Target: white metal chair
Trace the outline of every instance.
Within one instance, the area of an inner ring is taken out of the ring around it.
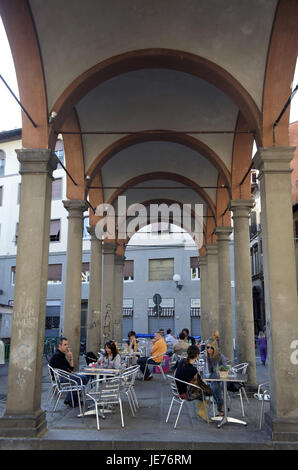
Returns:
[[[128,368],[122,373],[120,377],[121,381],[121,386],[120,391],[124,393],[127,396],[131,411],[133,416],[134,416],[136,411],[139,406],[136,394],[134,387],[136,376],[140,367],[138,364],[137,366],[133,366]]]
[[[254,394],[254,398],[261,404],[259,419],[259,429],[261,430],[264,417],[264,406],[266,402],[270,404],[271,398],[269,387],[269,382],[266,382],[259,385],[257,393]],[[258,413],[258,408],[257,411]]]
[[[166,377],[163,370],[163,359],[165,354],[159,354],[159,355],[148,357],[146,363],[143,376],[143,380],[145,379],[146,371],[149,366],[155,367],[154,366],[159,368],[160,372],[163,377],[164,380],[166,380]],[[161,362],[157,363],[158,362],[154,363],[155,364],[147,362],[151,359],[155,359],[157,358],[161,358]]]
[[[179,408],[176,420],[174,425],[174,429],[176,428],[181,412],[183,406],[185,402],[188,402],[188,400],[181,398],[177,387],[177,382],[182,383],[189,385],[189,383],[176,378],[173,376],[168,375],[166,376],[170,382],[170,386],[172,394],[172,398],[168,412],[166,420],[166,424],[168,422],[171,412],[173,404],[176,403],[180,405]],[[194,388],[196,388],[202,392],[203,402],[204,407],[206,414],[207,420],[208,425],[209,423],[208,412],[206,408],[205,402],[206,398],[202,389],[197,385],[191,384]]]
[[[52,400],[54,396],[57,391],[57,384],[55,379],[54,372],[53,368],[48,364],[48,372],[50,380],[50,387],[47,399],[47,401],[49,404]]]
[[[120,377],[110,377],[108,378],[102,378],[93,380],[88,383],[85,389],[85,397],[84,404],[83,417],[85,414],[85,410],[86,400],[89,399],[93,401],[95,407],[97,426],[97,430],[100,430],[99,419],[99,408],[102,408],[103,413],[112,405],[119,405],[121,418],[121,424],[124,428],[124,423],[122,407],[122,402],[120,393],[121,379]]]
[[[56,386],[57,399],[54,407],[52,412],[55,412],[58,404],[62,395],[71,392],[71,396],[72,406],[74,407],[73,393],[76,393],[78,398],[78,402],[80,413],[82,413],[81,404],[81,399],[84,400],[84,394],[85,386],[82,381],[82,380],[79,376],[75,376],[78,378],[78,382],[72,378],[72,374],[66,372],[59,369],[55,369],[51,368],[53,372],[55,380]]]
[[[243,395],[244,395],[248,404],[249,404],[249,401],[246,392],[244,383],[239,383],[240,386],[239,391],[235,392],[229,392],[232,393],[237,393],[239,394],[240,402],[241,406],[242,416],[245,417],[245,415],[243,403]],[[242,363],[234,365],[231,369],[231,370],[238,374],[240,374],[244,375],[247,373],[247,369],[249,365],[248,363]],[[228,394],[231,404],[231,401],[229,393]]]

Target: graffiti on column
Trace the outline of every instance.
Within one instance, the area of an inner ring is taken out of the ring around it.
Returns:
[[[105,309],[106,311],[104,319],[103,335],[105,340],[110,339],[111,339],[112,331],[112,318],[110,313],[111,311],[111,304],[107,304]]]

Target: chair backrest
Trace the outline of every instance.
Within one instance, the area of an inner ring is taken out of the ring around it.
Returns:
[[[247,362],[245,363],[243,363],[237,364],[232,367],[234,370],[235,371],[240,374],[245,375],[247,371],[247,369],[249,365]]]
[[[177,386],[176,380],[175,377],[169,375],[165,376],[168,378],[170,385],[171,391],[174,397],[176,398],[180,398],[179,392]]]

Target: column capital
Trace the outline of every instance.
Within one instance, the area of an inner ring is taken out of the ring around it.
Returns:
[[[233,231],[233,227],[229,226],[220,226],[222,227],[217,227],[215,228],[215,232],[217,236],[217,242],[224,241],[230,241],[230,235],[231,235]]]
[[[104,240],[103,244],[104,250],[104,254],[107,255],[114,255],[116,254],[117,246],[118,246],[116,241],[114,240]]]
[[[249,218],[251,210],[254,207],[255,203],[252,199],[240,199],[236,200],[230,200],[229,204],[229,208],[233,213],[233,219],[236,218],[241,217],[245,217]]]
[[[57,162],[55,158],[54,158],[50,149],[16,149],[17,157],[20,163],[20,170],[19,172],[21,175],[26,174],[42,174],[47,173],[51,178],[53,172],[57,167]]]
[[[211,255],[217,255],[218,253],[218,248],[217,244],[206,244],[206,249],[207,257]]]
[[[78,217],[78,218],[82,217],[83,212],[84,212],[88,209],[88,205],[86,201],[82,200],[63,200],[62,202],[64,206],[64,207],[68,212],[68,218],[73,217]]]
[[[87,232],[89,233],[91,237],[91,241],[99,241],[97,242],[102,243],[102,239],[98,238],[96,234],[95,226],[88,226],[87,228]]]
[[[291,173],[290,163],[294,156],[294,152],[296,147],[289,147],[263,147],[259,148],[253,159],[254,165],[256,169],[260,171],[259,178],[265,173]]]

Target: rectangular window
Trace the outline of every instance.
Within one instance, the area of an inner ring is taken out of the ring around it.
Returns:
[[[0,150],[0,177],[3,176],[4,176],[5,170],[5,154],[3,150]]]
[[[190,301],[190,316],[193,317],[200,317],[200,298],[191,298]]]
[[[62,182],[63,182],[62,178],[56,178],[52,183],[52,200],[61,200],[62,198]]]
[[[174,258],[168,258],[164,259],[149,259],[149,281],[172,281],[174,273]]]
[[[56,143],[55,149],[55,153],[56,155],[59,159],[62,164],[64,164],[64,149],[62,140],[58,139]],[[57,168],[59,168],[62,166],[58,164]]]
[[[129,317],[133,316],[133,312],[134,300],[132,299],[125,299],[124,297],[123,302],[123,316],[128,317]]]
[[[296,242],[298,242],[298,220],[296,220],[295,223],[295,234]]]
[[[19,224],[17,221],[16,225],[15,234],[15,241],[14,239],[15,244],[17,244],[18,238],[18,234]]]
[[[125,260],[124,265],[123,275],[124,277],[124,281],[133,281],[134,279],[134,261],[132,260]]]
[[[3,198],[3,186],[0,186],[0,206],[2,206]]]
[[[200,275],[199,258],[197,257],[191,257],[190,260],[190,266],[191,276],[191,280],[196,280],[200,279]]]
[[[82,263],[82,267],[81,280],[82,283],[89,283],[90,277],[90,268],[89,263]]]
[[[62,281],[62,264],[52,264],[48,265],[48,284],[60,284]]]
[[[159,313],[153,301],[153,299],[148,299],[148,302],[147,313],[149,317],[158,317],[156,316],[165,317],[174,317],[175,309],[175,299],[173,298],[163,298],[161,303]]]
[[[11,285],[15,285],[15,278],[16,268],[17,267],[13,266],[11,268]]]
[[[56,220],[51,220],[50,223],[50,240],[51,242],[56,241],[60,241],[60,220],[58,219]]]

